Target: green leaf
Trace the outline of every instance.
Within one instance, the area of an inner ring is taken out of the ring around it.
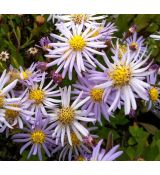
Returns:
[[[155,134],[158,130],[158,128],[153,125],[145,123],[139,122],[141,123],[137,123],[143,126],[150,134],[155,135]]]

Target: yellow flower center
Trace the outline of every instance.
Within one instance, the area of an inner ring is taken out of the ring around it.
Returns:
[[[31,72],[27,70],[25,71],[23,71],[22,74],[24,80],[28,80],[30,76],[31,77],[32,76],[32,72]]]
[[[42,144],[45,140],[45,135],[43,131],[39,130],[38,131],[34,131],[31,135],[31,137],[32,141],[36,144]]]
[[[5,116],[7,119],[14,119],[18,117],[19,115],[19,111],[17,111],[10,109],[6,109]],[[11,104],[8,106],[10,106],[18,108],[20,106],[16,104]]]
[[[85,158],[82,156],[78,156],[76,160],[79,161],[85,161]]]
[[[29,94],[29,99],[36,101],[35,102],[35,103],[40,104],[44,99],[45,95],[44,91],[39,89],[34,89],[36,90],[31,90]]]
[[[120,60],[121,60],[123,56],[127,51],[127,46],[125,45],[119,45],[118,56]]]
[[[130,45],[130,49],[134,51],[138,49],[138,44],[136,42],[132,42]]]
[[[0,107],[1,109],[4,105],[4,95],[0,95]]]
[[[116,87],[121,87],[129,84],[131,77],[131,71],[129,67],[122,65],[120,66],[116,66],[116,68],[112,71],[109,73],[109,77],[113,80],[115,88]]]
[[[158,89],[154,87],[152,87],[149,91],[150,99],[154,102],[156,102],[157,101],[159,96],[158,91]]]
[[[90,93],[90,97],[91,97],[93,101],[97,102],[101,102],[102,100],[102,98],[104,90],[99,88],[95,88],[91,89]]]
[[[88,15],[86,14],[72,14],[74,15],[70,15],[72,16],[72,20],[73,20],[75,24],[81,24],[83,20],[84,22],[87,21],[88,17]]]
[[[82,51],[85,46],[86,46],[86,42],[85,41],[82,37],[83,36],[76,35],[72,37],[69,41],[70,47],[75,51]]]
[[[76,134],[72,133],[71,136],[72,143],[74,146],[78,146],[80,144],[80,140],[77,138]]]
[[[74,111],[71,107],[68,107],[60,109],[59,114],[58,112],[59,121],[64,124],[67,125],[65,124],[70,124],[74,119]]]
[[[18,71],[16,70],[12,70],[11,72],[10,70],[8,74],[10,75],[10,82],[11,82],[17,79],[20,79],[20,76]]]

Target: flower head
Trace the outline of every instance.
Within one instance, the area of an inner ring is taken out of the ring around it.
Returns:
[[[91,80],[97,80],[102,82],[100,84],[95,86],[95,88],[101,88],[105,89],[106,94],[105,92],[104,98],[106,99],[110,96],[110,92],[114,92],[115,96],[115,97],[108,111],[109,112],[115,109],[120,105],[121,101],[121,99],[124,103],[125,114],[129,114],[131,109],[136,110],[137,106],[135,98],[140,98],[146,100],[148,100],[147,94],[147,90],[150,86],[149,84],[144,81],[144,79],[153,71],[148,71],[150,66],[151,66],[152,62],[146,66],[144,67],[143,68],[144,65],[150,57],[150,55],[148,55],[143,61],[143,57],[144,57],[146,52],[144,50],[143,54],[140,54],[140,48],[137,53],[136,56],[130,53],[129,47],[127,50],[127,54],[124,54],[121,60],[119,59],[118,54],[118,50],[116,50],[116,54],[112,57],[113,61],[113,63],[111,63],[106,55],[104,56],[104,60],[107,66],[107,67],[101,65],[103,72],[93,71],[90,77]],[[136,58],[139,57],[139,59]]]
[[[86,67],[85,60],[91,65],[94,67],[96,67],[95,63],[93,63],[98,61],[94,58],[93,54],[103,55],[103,53],[99,51],[97,51],[97,48],[105,48],[104,42],[98,40],[101,36],[102,35],[95,36],[97,37],[92,37],[92,35],[97,29],[90,31],[91,28],[88,27],[83,33],[82,29],[83,25],[81,25],[77,28],[73,23],[72,28],[72,30],[69,30],[65,25],[61,24],[61,27],[59,28],[60,32],[61,30],[62,36],[54,35],[56,34],[51,34],[51,36],[55,38],[61,42],[53,43],[49,44],[54,47],[54,49],[49,51],[49,54],[45,57],[55,58],[54,61],[50,62],[47,66],[49,67],[54,65],[58,65],[59,66],[55,73],[59,73],[63,68],[62,74],[62,78],[64,78],[67,72],[68,72],[69,79],[72,79],[72,70],[75,69],[75,70],[79,76],[83,76],[81,74],[82,71],[86,71]]]
[[[36,115],[35,119],[36,118],[34,127],[28,122],[26,121],[27,126],[28,127],[23,129],[24,133],[21,133],[17,134],[12,137],[14,142],[26,143],[21,147],[20,152],[20,154],[22,154],[24,150],[30,146],[31,146],[31,148],[27,158],[29,159],[31,155],[38,155],[39,159],[42,160],[42,155],[41,151],[42,147],[48,157],[52,156],[51,155],[50,152],[48,148],[48,145],[52,144],[52,145],[56,144],[54,142],[54,140],[52,140],[52,131],[53,133],[52,127],[49,126],[49,119],[42,119],[42,115],[39,111],[34,115]]]
[[[83,93],[83,90],[72,104],[70,104],[71,87],[69,85],[69,88],[65,87],[64,89],[61,89],[61,103],[62,103],[60,108],[56,108],[50,115],[51,117],[51,121],[53,121],[53,125],[55,128],[55,129],[52,136],[56,138],[56,142],[58,145],[58,141],[61,140],[61,143],[63,147],[64,145],[64,141],[65,137],[67,137],[69,144],[72,145],[73,143],[72,139],[71,138],[71,133],[75,133],[78,139],[78,140],[82,141],[82,136],[87,136],[89,133],[89,131],[83,126],[82,121],[83,123],[87,122],[91,122],[95,121],[95,119],[85,116],[85,112],[80,109],[79,109],[82,105],[88,101],[89,97],[86,98],[80,101],[80,100]]]
[[[59,96],[59,90],[53,91],[57,86],[56,83],[54,86],[53,84],[53,80],[51,80],[44,88],[45,79],[46,75],[45,71],[42,75],[41,81],[40,83],[36,83],[32,85],[29,89],[28,98],[28,104],[30,104],[31,111],[36,111],[40,109],[41,111],[44,115],[47,114],[46,109],[47,108],[53,108],[57,105],[56,104],[60,103],[60,100],[54,98]]]
[[[88,80],[87,76],[86,76],[82,78],[79,77],[79,81],[75,84],[73,85],[75,88],[76,89],[72,92],[78,96],[83,89],[83,93],[84,92],[81,98],[81,99],[85,99],[86,97],[90,97],[90,98],[82,107],[83,110],[86,110],[86,113],[93,113],[95,114],[95,118],[101,123],[101,115],[102,113],[105,118],[105,119],[109,120],[110,113],[109,115],[108,111],[109,107],[107,103],[103,101],[105,100],[103,99],[104,95],[104,89],[102,88],[95,88],[96,82],[94,81]],[[107,102],[111,104],[111,100],[107,100],[109,101]]]
[[[106,18],[106,15],[103,15],[95,16],[95,14],[69,14],[67,15],[57,15],[54,17],[58,19],[58,21],[60,21],[55,25],[59,26],[59,23],[60,22],[63,22],[66,26],[70,28],[73,24],[77,26],[81,25],[82,24],[86,27],[101,24],[96,21],[98,21],[103,19]]]
[[[0,60],[5,61],[6,62],[9,58],[9,53],[6,51],[2,51],[0,54]]]

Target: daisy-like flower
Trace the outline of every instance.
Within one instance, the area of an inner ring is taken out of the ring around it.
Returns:
[[[72,145],[69,144],[67,138],[65,138],[65,144],[63,148],[61,145],[59,145],[53,150],[52,154],[60,150],[61,150],[59,157],[59,160],[65,160],[66,156],[67,158],[67,160],[72,161],[70,160],[75,160],[79,159],[78,160],[84,157],[83,155],[90,154],[91,154],[91,148],[93,144],[92,143],[94,139],[98,137],[99,136],[91,134],[88,136],[83,138],[83,141],[80,141],[77,137],[75,133],[71,133],[71,135]],[[89,132],[93,131],[94,130],[98,128],[96,127],[90,127],[92,128],[88,128]]]
[[[101,24],[97,22],[97,20],[101,20],[107,17],[107,15],[103,15],[95,16],[95,14],[69,14],[65,15],[56,15],[55,19],[56,18],[60,21],[58,22],[63,22],[66,26],[70,28],[73,24],[77,26],[81,25],[83,23],[85,27],[91,26],[99,24],[99,25]],[[57,26],[60,24],[56,24]]]
[[[16,111],[12,109],[8,109],[4,110],[3,115],[5,121],[6,119],[6,121],[3,126],[0,130],[0,132],[2,132],[7,128],[9,127],[7,126],[11,126],[8,128],[12,128],[17,127],[21,129],[23,129],[23,124],[24,120],[30,120],[32,115],[34,114],[34,113],[28,110],[29,106],[26,102],[28,99],[26,95],[25,97],[25,95],[27,91],[26,91],[18,97],[22,100],[20,100],[17,102],[9,104],[9,106],[18,108],[19,110],[17,111],[16,109]],[[9,98],[16,98],[15,94],[12,90],[9,95],[8,93],[7,96]],[[7,125],[5,124],[7,121]]]
[[[61,89],[61,99],[62,105],[61,103],[61,108],[56,108],[53,113],[49,114],[51,117],[51,121],[55,122],[53,124],[53,125],[55,128],[55,129],[52,136],[56,138],[56,143],[57,145],[60,139],[61,141],[62,146],[64,146],[64,141],[65,137],[67,137],[69,144],[72,145],[72,142],[71,133],[75,133],[77,137],[81,142],[82,140],[82,136],[88,136],[89,132],[84,126],[84,125],[80,123],[85,122],[93,122],[96,120],[95,119],[85,116],[85,112],[79,109],[82,105],[88,101],[90,97],[88,97],[82,100],[80,100],[83,93],[83,91],[82,91],[74,102],[70,105],[71,86],[68,87],[70,88],[65,87],[64,89]]]
[[[37,66],[37,63],[32,63],[30,67],[29,68],[25,70],[21,67],[20,68],[20,75],[19,73],[20,78],[20,82],[25,85],[28,86],[28,85],[30,86],[37,82],[40,82],[42,78],[42,72],[41,74],[40,70],[36,70]]]
[[[93,28],[92,30],[96,28],[97,28],[96,32],[91,36],[95,36],[94,37],[99,35],[100,34],[102,35],[101,40],[106,42],[107,41],[112,39],[114,37],[112,36],[115,31],[117,31],[117,29],[114,24],[115,23],[108,22],[110,23],[106,23],[106,20],[103,20],[101,24],[97,26],[97,25],[93,27]]]
[[[91,153],[91,149],[88,148],[83,142],[84,141],[80,141],[77,137],[75,133],[71,133],[72,147],[68,142],[67,140],[65,144],[63,148],[61,145],[60,145],[53,150],[52,154],[59,150],[61,150],[61,152],[59,156],[59,160],[63,160],[64,161],[66,157],[67,157],[69,161],[73,160],[77,157],[79,157],[79,156],[84,154],[85,153],[89,153],[87,154]]]
[[[42,115],[39,111],[34,115],[36,115],[35,119],[36,117],[34,128],[30,123],[26,122],[27,128],[23,128],[24,133],[20,133],[15,135],[12,137],[14,142],[22,143],[26,143],[21,147],[20,152],[20,154],[22,154],[24,150],[31,146],[31,148],[27,158],[28,160],[31,156],[32,155],[38,155],[39,159],[42,160],[42,155],[41,151],[42,147],[48,157],[52,156],[51,155],[50,152],[48,148],[48,145],[52,144],[53,145],[55,144],[53,139],[52,138],[52,133],[53,131],[51,126],[48,126],[49,122],[49,118],[45,119],[42,120]]]
[[[148,110],[149,110],[153,107],[151,106],[158,104],[156,103],[160,103],[159,96],[160,92],[160,88],[158,87],[156,87],[157,77],[157,72],[155,71],[147,77],[147,82],[151,85],[149,89],[148,90],[149,99],[148,106]]]
[[[122,59],[120,60],[118,56],[118,50],[116,50],[116,54],[112,57],[113,61],[113,63],[111,63],[106,55],[103,57],[107,67],[101,65],[101,70],[102,68],[103,72],[94,71],[93,70],[91,76],[90,74],[90,79],[94,80],[103,81],[103,83],[99,83],[101,84],[95,86],[95,88],[100,88],[105,89],[106,94],[104,98],[107,99],[112,91],[114,91],[115,95],[115,97],[108,111],[109,112],[116,109],[122,99],[124,103],[125,114],[129,114],[131,109],[136,110],[137,106],[135,98],[140,98],[146,100],[148,100],[147,93],[148,95],[148,90],[147,90],[150,86],[149,84],[144,81],[146,77],[147,76],[153,72],[149,70],[150,65],[151,67],[152,62],[146,66],[145,63],[149,60],[150,56],[149,54],[143,61],[143,57],[145,56],[146,50],[140,55],[140,49],[139,49],[137,54],[136,55],[130,54],[130,49],[128,48],[127,52],[128,53],[123,55]],[[136,58],[139,57],[139,59]]]
[[[109,107],[107,103],[103,100],[104,93],[104,89],[102,88],[95,88],[96,83],[95,82],[95,81],[88,80],[87,76],[83,77],[84,78],[79,77],[79,81],[75,84],[72,86],[76,88],[75,89],[73,92],[74,94],[79,95],[82,90],[84,92],[81,98],[81,99],[85,99],[86,97],[90,97],[90,99],[82,106],[82,110],[86,110],[86,112],[87,114],[92,112],[93,114],[94,112],[97,121],[101,123],[101,115],[102,113],[105,118],[105,119],[109,120],[109,116],[110,116],[108,112]],[[108,102],[111,102],[111,100],[108,100]]]
[[[7,109],[20,110],[16,107],[9,106],[11,105],[9,104],[16,103],[20,100],[22,99],[20,98],[11,98],[6,95],[16,86],[18,80],[17,79],[7,85],[7,82],[8,84],[10,78],[9,76],[6,72],[6,70],[4,70],[0,78],[0,109]]]
[[[46,73],[44,72],[42,75],[41,81],[40,83],[36,83],[32,85],[29,89],[28,97],[28,101],[27,103],[31,105],[30,109],[32,110],[30,111],[38,111],[40,109],[43,114],[45,115],[47,114],[46,109],[47,108],[54,108],[56,105],[57,104],[61,102],[60,100],[54,98],[57,97],[60,95],[59,90],[52,91],[57,87],[57,84],[53,85],[53,80],[51,80],[44,88],[45,78]]]
[[[69,80],[70,79],[72,79],[72,72],[73,68],[75,69],[79,76],[83,76],[81,74],[82,71],[86,71],[86,69],[84,61],[85,60],[94,67],[96,67],[95,63],[94,63],[96,59],[94,58],[93,54],[103,55],[103,53],[99,51],[97,51],[97,48],[104,48],[106,47],[103,41],[98,41],[99,38],[101,38],[101,35],[95,36],[97,37],[92,37],[92,34],[96,32],[97,29],[90,31],[91,29],[89,26],[84,32],[82,31],[83,25],[83,24],[76,28],[76,27],[73,23],[72,27],[72,31],[71,31],[63,24],[62,23],[59,29],[61,32],[63,36],[55,35],[56,34],[51,34],[52,37],[55,38],[61,42],[53,43],[49,44],[55,48],[55,49],[49,51],[49,54],[45,56],[47,57],[54,58],[54,61],[50,62],[47,66],[49,67],[54,65],[58,65],[57,73],[63,69],[62,76],[63,79],[68,71]],[[56,55],[57,57],[54,56]]]
[[[103,140],[100,140],[97,145],[93,148],[93,152],[91,157],[90,160],[91,161],[112,161],[119,157],[123,152],[124,151],[117,151],[119,147],[119,145],[114,146],[112,149],[107,152],[106,151],[105,149],[101,148],[101,146],[103,142]]]
[[[132,52],[132,53],[136,53],[139,49],[140,47],[140,53],[143,53],[146,47],[144,45],[144,41],[145,41],[143,37],[142,36],[138,37],[137,38],[137,33],[134,33],[133,36],[130,37],[126,39],[126,43],[129,48]]]
[[[6,51],[2,51],[0,54],[0,60],[5,61],[6,62],[9,58],[9,53]]]

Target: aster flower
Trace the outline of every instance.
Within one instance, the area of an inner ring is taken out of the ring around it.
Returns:
[[[52,154],[59,150],[61,150],[59,157],[59,160],[63,160],[64,161],[66,157],[68,157],[66,158],[70,161],[73,160],[77,157],[79,157],[79,156],[84,154],[85,153],[91,153],[91,150],[82,142],[84,141],[80,141],[77,137],[75,133],[71,133],[72,146],[68,143],[67,138],[65,144],[64,143],[64,147],[63,147],[60,145],[53,150],[52,153]]]
[[[82,100],[86,98],[86,97],[90,97],[90,99],[82,106],[82,110],[86,110],[86,112],[87,114],[92,112],[93,114],[94,112],[97,121],[101,123],[101,115],[102,113],[105,118],[105,119],[109,120],[110,113],[109,115],[108,111],[109,107],[107,103],[106,102],[105,103],[103,98],[104,90],[103,88],[94,88],[96,84],[94,81],[88,80],[87,76],[83,77],[84,78],[79,77],[79,81],[75,84],[72,86],[75,87],[75,88],[73,92],[74,94],[79,95],[82,90],[84,92],[81,98]],[[108,100],[108,103],[112,101],[110,100]]]
[[[93,148],[93,152],[91,157],[90,160],[91,161],[112,161],[119,157],[123,152],[124,151],[117,151],[119,147],[119,145],[114,146],[112,149],[107,152],[106,153],[105,149],[101,148],[101,146],[103,142],[103,140],[100,140],[97,145]]]
[[[122,99],[124,103],[125,114],[129,114],[131,109],[136,110],[137,106],[135,98],[140,98],[145,100],[149,100],[148,99],[147,95],[148,93],[147,89],[151,86],[149,84],[144,81],[146,77],[147,76],[153,72],[148,70],[152,63],[152,62],[146,66],[145,64],[150,57],[150,55],[149,55],[143,60],[144,55],[145,57],[146,49],[140,57],[140,48],[137,53],[135,57],[134,55],[129,53],[131,52],[130,51],[128,47],[127,54],[123,55],[122,59],[120,60],[118,56],[118,50],[116,50],[116,54],[112,57],[113,61],[113,63],[111,63],[106,55],[103,57],[107,67],[101,65],[101,70],[102,68],[103,72],[93,71],[89,78],[92,80],[103,81],[103,83],[99,83],[101,84],[95,86],[95,88],[101,88],[105,89],[106,94],[104,96],[105,99],[107,99],[112,91],[114,91],[115,95],[115,97],[108,111],[109,112],[116,109]],[[139,59],[136,58],[139,57]]]
[[[73,24],[77,26],[81,25],[83,23],[85,27],[91,26],[99,24],[99,25],[101,24],[96,21],[99,20],[103,19],[107,17],[107,15],[101,15],[97,16],[94,14],[69,14],[65,15],[56,15],[55,19],[56,18],[60,21],[58,22],[63,22],[66,26],[70,28]],[[60,24],[56,24],[57,26]]]
[[[57,105],[56,104],[60,103],[60,100],[54,98],[57,97],[61,94],[59,94],[59,90],[53,91],[57,86],[56,83],[54,86],[53,84],[53,80],[52,80],[44,87],[46,73],[44,72],[42,75],[41,81],[40,83],[36,83],[32,85],[29,89],[28,97],[28,101],[27,103],[31,105],[30,107],[31,111],[38,111],[40,109],[43,114],[45,115],[47,114],[46,109],[47,108],[53,108]]]
[[[132,52],[130,53],[134,53],[138,51],[140,47],[140,53],[143,53],[146,47],[145,45],[144,47],[144,41],[145,41],[143,37],[142,36],[138,37],[137,38],[137,34],[136,31],[133,35],[133,36],[127,38],[126,41],[127,46],[129,47]]]
[[[0,54],[0,60],[5,61],[6,62],[9,58],[9,53],[6,51],[2,51]]]
[[[72,145],[71,133],[75,133],[77,137],[81,142],[82,140],[82,136],[88,136],[89,132],[81,123],[82,122],[93,122],[96,120],[95,119],[85,116],[85,112],[79,109],[83,104],[87,102],[90,97],[88,97],[80,101],[83,91],[81,92],[74,102],[70,105],[71,86],[68,87],[70,88],[65,87],[64,89],[61,89],[61,99],[62,105],[61,103],[61,108],[57,108],[52,112],[54,113],[48,114],[51,116],[51,120],[55,129],[52,136],[56,138],[56,143],[57,145],[60,139],[61,141],[62,146],[64,146],[64,141],[65,137],[67,137],[69,144]]]
[[[157,72],[155,71],[147,77],[147,82],[151,85],[148,90],[149,99],[148,104],[148,110],[150,110],[154,104],[155,105],[157,104],[155,103],[160,103],[159,96],[160,92],[160,88],[156,86],[157,78]]]
[[[115,23],[108,22],[110,23],[106,23],[106,20],[103,20],[101,24],[97,26],[97,25],[94,26],[92,30],[97,28],[96,32],[91,36],[95,36],[94,37],[99,35],[100,34],[102,35],[101,40],[105,42],[108,40],[110,40],[114,37],[112,36],[115,31],[117,31],[117,29],[114,24]]]
[[[47,65],[49,67],[54,65],[58,65],[57,73],[63,69],[62,74],[62,78],[64,78],[67,72],[70,80],[72,79],[72,72],[73,68],[75,69],[79,76],[83,76],[81,74],[82,71],[86,71],[84,60],[87,60],[88,63],[95,67],[96,67],[95,63],[94,63],[96,59],[94,58],[93,54],[103,55],[103,53],[98,51],[97,52],[97,48],[106,48],[105,43],[97,40],[101,37],[101,35],[95,36],[97,37],[92,37],[92,34],[96,32],[97,29],[90,31],[91,28],[89,26],[83,33],[82,29],[83,25],[80,25],[80,26],[76,28],[76,27],[73,23],[72,27],[72,31],[66,28],[65,24],[61,24],[61,26],[59,29],[61,32],[63,36],[59,36],[54,34],[51,34],[52,37],[57,39],[61,42],[53,43],[49,44],[55,48],[55,49],[49,51],[49,54],[45,56],[47,57],[54,58],[54,61],[53,61]],[[57,57],[54,56],[56,55]]]
[[[7,84],[9,81],[9,76],[6,72],[6,70],[4,70],[0,78],[0,108],[3,109],[8,109],[19,110],[18,108],[10,106],[10,104],[15,103],[16,103],[22,98],[11,98],[6,95],[16,86],[18,80],[17,79],[7,85]]]
[[[30,67],[29,68],[25,70],[21,67],[20,68],[20,75],[19,73],[20,78],[20,82],[25,85],[28,86],[34,85],[33,84],[41,81],[42,77],[42,72],[41,74],[40,70],[36,70],[37,66],[37,63],[32,63]]]
[[[2,132],[7,128],[12,128],[17,127],[21,129],[23,129],[23,124],[24,120],[30,120],[32,115],[35,114],[27,109],[29,108],[29,107],[27,103],[26,104],[27,99],[27,95],[26,97],[25,95],[27,91],[27,89],[24,93],[19,96],[19,99],[21,100],[14,102],[16,103],[13,103],[9,104],[9,106],[18,108],[18,112],[16,109],[16,111],[12,109],[9,109],[3,110],[3,116],[2,114],[0,115],[4,117],[3,120],[5,120],[5,122],[3,126],[2,128],[1,126],[0,132]],[[12,90],[8,95],[7,93],[7,97],[11,99],[12,98],[16,98],[15,94]],[[0,119],[2,120],[2,118]]]
[[[34,127],[29,123],[26,121],[27,128],[25,128],[23,129],[24,133],[20,133],[13,136],[12,138],[14,142],[21,143],[26,143],[21,147],[20,152],[20,154],[22,154],[24,150],[31,146],[27,159],[28,159],[32,156],[30,155],[38,155],[39,159],[42,160],[42,155],[41,151],[42,147],[48,157],[52,156],[51,155],[49,150],[47,146],[51,144],[54,145],[54,142],[52,138],[52,127],[48,126],[49,124],[49,119],[43,119],[42,121],[42,115],[39,111],[34,115],[36,115],[35,119],[36,118]]]

